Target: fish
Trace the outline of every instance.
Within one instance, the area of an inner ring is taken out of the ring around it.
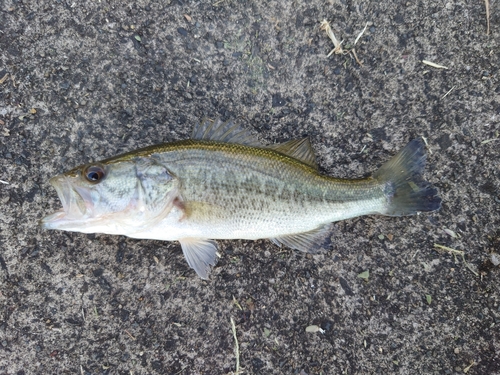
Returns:
[[[330,236],[331,223],[364,215],[403,216],[435,211],[441,207],[441,199],[436,188],[422,177],[427,159],[425,145],[421,138],[414,139],[368,178],[342,179],[320,174],[309,137],[265,146],[247,129],[231,121],[203,119],[195,125],[190,139],[154,145],[95,162],[82,165],[54,177],[49,181],[56,191],[63,208],[41,219],[41,226],[46,229],[127,236],[133,238],[179,242],[188,265],[203,279],[207,279],[217,259],[217,240],[243,239],[248,240],[270,239],[274,244],[309,253],[313,253],[325,248]]]

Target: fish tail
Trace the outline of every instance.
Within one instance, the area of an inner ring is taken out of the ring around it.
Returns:
[[[390,216],[400,216],[411,215],[421,212],[428,212],[438,210],[441,206],[441,199],[438,195],[437,189],[423,179],[422,174],[425,166],[426,158],[425,146],[422,139],[418,138],[413,140],[396,155],[382,166],[379,170],[374,173],[373,177],[383,183],[385,193],[387,200],[386,210],[382,214]]]

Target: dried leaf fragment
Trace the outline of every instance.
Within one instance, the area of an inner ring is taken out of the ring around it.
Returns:
[[[306,327],[305,331],[310,333],[314,333],[318,332],[323,333],[325,332],[322,328],[316,325],[311,325],[307,327]]]
[[[451,237],[454,238],[459,238],[459,236],[453,231],[447,228],[443,228],[443,231]]]
[[[496,266],[500,265],[500,258],[499,254],[493,253],[491,253],[490,256],[490,260],[493,265]]]
[[[363,272],[359,274],[358,273],[358,277],[363,279],[368,280],[369,276],[369,270],[367,270]]]

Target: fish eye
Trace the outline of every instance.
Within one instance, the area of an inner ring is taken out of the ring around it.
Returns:
[[[83,175],[87,181],[93,183],[97,183],[101,181],[105,176],[105,171],[103,167],[99,165],[93,165],[86,167],[83,171]]]

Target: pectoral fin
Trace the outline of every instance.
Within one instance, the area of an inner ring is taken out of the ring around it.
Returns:
[[[199,276],[203,279],[207,279],[210,272],[210,266],[215,266],[216,262],[216,256],[217,246],[215,241],[211,240],[202,239],[184,238],[186,239],[179,240],[185,257],[190,267],[194,269]]]
[[[270,240],[274,243],[279,246],[284,245],[290,248],[309,253],[316,253],[327,245],[329,238],[328,234],[330,233],[331,224],[328,224],[308,232],[301,233],[273,238]]]

